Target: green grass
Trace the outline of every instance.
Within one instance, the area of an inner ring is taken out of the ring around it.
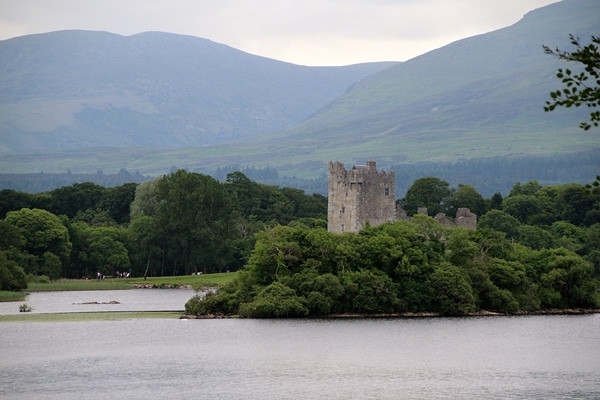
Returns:
[[[51,291],[70,291],[93,290],[121,290],[132,289],[136,284],[141,285],[150,285],[158,287],[184,285],[188,285],[197,290],[203,287],[219,287],[231,281],[238,275],[236,271],[231,273],[222,273],[197,275],[150,277],[146,280],[142,277],[120,279],[110,278],[99,281],[94,279],[89,280],[77,279],[62,279],[48,283],[30,283],[27,289],[28,292]],[[18,299],[10,301],[21,301]]]
[[[0,323],[5,322],[71,322],[86,321],[109,320],[144,319],[178,319],[183,314],[180,312],[149,312],[99,312],[77,313],[43,313],[39,314],[31,313],[23,313],[7,315],[0,315]]]
[[[126,280],[108,279],[100,281],[94,280],[72,279],[61,279],[47,283],[30,283],[26,290],[31,292],[52,291],[71,291],[94,290],[119,290],[130,289],[133,287],[126,283]]]
[[[0,302],[9,302],[24,301],[26,297],[26,293],[24,292],[4,291],[0,291]]]
[[[143,277],[137,278],[132,278],[124,279],[127,283],[132,284],[154,285],[158,286],[165,285],[190,285],[195,289],[203,287],[219,287],[233,280],[238,274],[237,272],[232,272],[230,273],[221,273],[197,275],[171,276],[155,277],[149,277],[145,281]]]

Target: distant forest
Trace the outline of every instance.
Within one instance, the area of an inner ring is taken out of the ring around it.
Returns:
[[[436,177],[448,182],[452,187],[462,183],[472,186],[484,197],[490,197],[498,191],[504,196],[509,194],[515,183],[535,180],[544,185],[553,185],[574,182],[582,184],[591,183],[600,172],[600,148],[584,152],[551,156],[510,156],[472,159],[446,163],[436,162],[426,162],[392,165],[391,169],[395,171],[396,179],[396,198],[403,197],[413,182],[422,177]],[[239,171],[254,181],[267,184],[300,189],[308,193],[327,195],[327,166],[323,164],[323,174],[317,179],[302,179],[280,175],[274,167],[258,168],[235,165],[204,172],[218,180],[223,181],[228,173]],[[388,170],[384,163],[378,162],[378,166]]]
[[[131,173],[125,169],[121,169],[117,174],[105,174],[100,170],[95,173],[72,173],[69,171],[65,173],[49,173],[43,172],[37,173],[15,174],[0,174],[0,190],[5,189],[9,189],[33,194],[47,192],[65,186],[70,186],[76,183],[90,182],[107,188],[112,187],[120,186],[126,183],[139,183],[154,179],[154,177],[141,175],[139,172]]]
[[[396,175],[396,197],[401,198],[416,179],[429,176],[437,177],[455,186],[459,184],[467,184],[474,187],[483,197],[490,197],[498,191],[506,197],[516,182],[538,181],[541,185],[552,185],[573,182],[584,184],[591,182],[600,172],[600,148],[585,152],[552,156],[509,156],[474,159],[446,163],[434,162],[422,162],[411,164],[400,164],[391,166]],[[11,189],[31,193],[40,193],[76,183],[90,182],[106,187],[113,187],[132,182],[139,183],[151,180],[156,177],[143,175],[138,172],[131,173],[122,168],[117,174],[104,174],[101,170],[91,174],[59,173],[0,174],[0,189]],[[241,172],[253,181],[270,185],[300,189],[310,194],[315,193],[327,196],[327,167],[323,163],[323,174],[316,179],[304,179],[281,175],[276,168],[232,165],[212,170],[195,170],[194,172],[206,174],[220,181],[224,181],[228,173]],[[379,165],[386,169],[390,168],[380,162]]]

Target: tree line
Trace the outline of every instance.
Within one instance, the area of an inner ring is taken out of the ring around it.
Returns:
[[[300,190],[256,183],[240,172],[229,173],[223,182],[199,173],[178,170],[155,180],[107,188],[91,183],[78,183],[35,195],[8,189],[0,191],[0,274],[1,290],[22,289],[30,278],[45,276],[50,279],[95,277],[97,272],[110,276],[125,271],[135,276],[156,276],[241,270],[238,280],[202,300],[194,297],[186,307],[191,313],[233,313],[248,316],[293,316],[351,312],[369,313],[435,311],[451,315],[481,309],[509,312],[552,307],[597,307],[597,278],[600,274],[600,193],[577,183],[545,187],[535,181],[515,184],[507,197],[497,193],[486,199],[470,185],[453,186],[435,176],[417,179],[399,202],[413,219],[368,228],[357,234],[336,234],[326,231],[327,198],[318,194],[309,195]],[[440,211],[452,216],[458,207],[468,207],[480,216],[477,231],[441,226],[431,217]],[[416,215],[416,207],[427,207],[430,215]]]
[[[396,164],[389,167],[395,171],[396,179],[396,194],[405,194],[412,182],[420,178],[430,176],[439,177],[454,186],[467,181],[484,196],[489,197],[498,192],[507,195],[516,181],[525,182],[535,178],[545,185],[551,185],[569,182],[586,182],[594,178],[600,166],[599,149],[569,154],[541,156],[502,156],[486,158],[476,158],[451,162],[419,162],[408,164]],[[131,182],[141,183],[155,178],[122,170],[115,174],[105,174],[100,171],[92,174],[62,173],[0,174],[0,189],[10,189],[31,193],[47,192],[59,187],[88,182],[107,187],[119,186]],[[251,180],[268,185],[297,188],[306,192],[327,195],[327,177],[325,173],[316,178],[302,178],[280,174],[278,170],[272,167],[261,168],[252,166],[229,165],[212,170],[192,171],[211,176],[220,181],[224,181],[229,173],[241,172]],[[322,163],[324,172],[327,164]]]
[[[73,173],[69,171],[62,173],[50,173],[46,172],[32,173],[0,173],[0,189],[10,189],[30,193],[36,193],[47,192],[63,186],[68,186],[77,183],[94,183],[106,187],[113,187],[122,185],[126,183],[139,183],[154,179],[151,177],[142,175],[138,172],[132,173],[123,168],[117,174],[105,174],[101,169],[93,173]]]
[[[413,216],[411,220],[387,223],[376,227],[368,227],[357,234],[348,233],[340,234],[294,222],[285,226],[279,225],[257,233],[257,241],[248,262],[235,281],[203,298],[193,297],[186,305],[186,312],[192,314],[223,314],[257,318],[317,316],[344,313],[372,314],[414,312],[435,312],[445,315],[463,315],[480,309],[505,313],[528,312],[551,308],[600,307],[599,283],[600,271],[600,194],[577,184],[544,187],[535,181],[515,185],[506,199],[498,193],[486,200],[467,184],[454,188],[438,178],[429,177],[416,180],[400,203]],[[429,215],[415,215],[414,206],[427,205],[430,213],[448,212],[464,206],[484,210],[476,230],[442,226]]]
[[[95,277],[99,273],[110,276],[126,271],[135,276],[154,276],[217,272],[238,270],[244,265],[254,245],[254,233],[268,226],[304,218],[325,219],[327,210],[327,199],[320,195],[308,195],[297,189],[258,184],[239,172],[229,174],[223,183],[205,175],[178,170],[155,180],[106,188],[90,182],[78,183],[38,194],[33,194],[7,189],[0,191],[0,264],[3,272],[0,280],[14,282],[2,285],[2,289],[23,288],[26,284],[23,276],[36,277],[45,276],[50,279]]]

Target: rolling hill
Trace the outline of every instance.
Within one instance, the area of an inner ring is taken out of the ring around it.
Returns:
[[[543,53],[542,45],[569,50],[569,33],[580,37],[584,43],[600,32],[600,3],[596,0],[564,0],[527,13],[519,22],[503,29],[461,40],[402,63],[382,63],[330,68],[301,67],[249,55],[202,39],[155,33],[140,34],[127,38],[96,32],[61,32],[0,41],[0,77],[8,71],[12,79],[1,78],[0,124],[1,138],[0,171],[12,172],[117,171],[122,168],[147,174],[162,174],[176,167],[203,172],[227,166],[275,167],[285,177],[308,178],[323,176],[329,159],[351,164],[374,158],[380,167],[398,169],[423,163],[464,163],[473,160],[473,173],[480,173],[482,181],[489,180],[481,168],[487,158],[501,166],[507,159],[548,157],[554,161],[543,165],[562,165],[551,181],[593,180],[600,164],[600,131],[583,132],[577,125],[587,117],[588,108],[561,110],[544,114],[543,106],[551,91],[561,86],[554,73],[565,63]],[[35,56],[38,71],[47,71],[47,78],[29,80],[21,86],[11,83],[26,64],[20,58],[41,46],[51,37],[65,35],[80,45],[70,45],[67,60],[58,50]],[[570,169],[566,162],[585,152],[585,164]],[[211,55],[195,56],[191,46],[205,47]],[[524,174],[513,179],[538,179],[528,166]],[[57,70],[72,64],[68,71],[56,78]],[[7,46],[16,56],[7,63]]]
[[[61,31],[0,41],[0,152],[6,154],[74,150],[102,147],[128,147],[177,148],[217,144],[286,129],[301,121],[343,93],[349,85],[377,71],[394,64],[389,62],[361,64],[342,67],[306,67],[255,56],[206,39],[158,32],[149,32],[126,37],[104,32],[78,31]]]
[[[270,135],[256,147],[266,148],[272,154],[297,154],[296,160],[311,159],[340,159],[350,162],[363,162],[368,157],[384,160],[387,165],[424,161],[440,161],[444,162],[483,157],[569,153],[600,146],[600,134],[596,131],[583,132],[578,127],[579,122],[586,119],[589,111],[586,107],[545,113],[542,108],[550,93],[562,84],[554,77],[558,67],[565,67],[564,62],[543,53],[542,44],[569,50],[569,33],[578,36],[587,44],[591,36],[600,34],[600,2],[592,0],[565,0],[531,12],[513,26],[456,42],[375,74],[360,82],[315,115],[281,135]]]

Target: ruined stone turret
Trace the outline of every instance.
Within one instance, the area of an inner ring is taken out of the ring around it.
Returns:
[[[395,172],[377,171],[375,161],[369,160],[366,165],[356,165],[347,171],[339,161],[329,162],[328,199],[328,231],[333,232],[358,232],[367,225],[376,226],[386,222],[410,219],[405,210],[395,204]],[[477,229],[477,216],[467,208],[457,208],[456,219],[451,219],[442,213],[436,215],[435,220],[445,226],[458,226],[470,229]],[[428,215],[427,207],[419,207],[417,214]]]
[[[366,165],[355,165],[351,170],[346,170],[341,162],[329,162],[328,203],[328,230],[332,232],[358,232],[368,224],[376,226],[385,222],[396,220],[395,189],[395,175],[393,171],[387,172],[377,170],[375,161],[369,160]]]

